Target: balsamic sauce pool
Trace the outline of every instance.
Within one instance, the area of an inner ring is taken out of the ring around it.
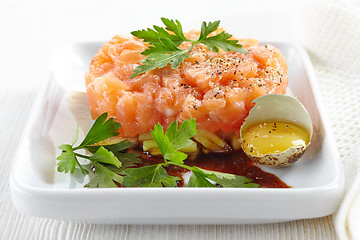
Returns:
[[[189,166],[196,166],[208,170],[244,176],[253,180],[253,183],[259,184],[261,188],[288,188],[290,187],[275,175],[264,171],[257,165],[242,151],[232,151],[234,152],[220,153],[215,152],[207,153],[200,152],[194,160],[185,160],[184,163]],[[182,187],[184,185],[183,174],[190,171],[173,165],[171,165],[165,168],[169,175],[181,177],[181,181],[178,182],[178,187]],[[145,153],[141,153],[140,157],[144,162],[138,166],[144,166],[151,165],[163,162],[162,157],[152,157]]]

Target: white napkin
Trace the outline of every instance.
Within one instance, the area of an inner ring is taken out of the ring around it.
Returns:
[[[356,6],[352,7],[349,2],[333,1],[331,3],[325,2],[304,6],[299,12],[299,35],[298,39],[299,43],[306,48],[312,60],[320,87],[322,97],[336,140],[342,161],[346,180],[346,186],[344,199],[338,211],[334,216],[336,233],[340,239],[360,239],[360,176],[359,172],[360,166],[360,10]]]
[[[360,239],[360,176],[359,172],[360,164],[360,146],[356,146],[349,159],[348,158],[346,164],[344,160],[344,168],[346,175],[346,194],[342,203],[338,211],[335,216],[335,225],[338,236],[342,239]]]

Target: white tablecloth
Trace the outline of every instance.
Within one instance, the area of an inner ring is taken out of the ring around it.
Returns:
[[[178,19],[185,23],[184,28],[189,29],[200,25],[203,20],[223,20],[222,25],[230,32],[242,33],[242,37],[250,37],[266,40],[277,40],[300,44],[308,50],[314,64],[322,95],[335,136],[348,181],[352,181],[356,173],[352,163],[359,159],[354,148],[360,144],[360,77],[360,38],[359,3],[355,0],[344,3],[337,1],[323,2],[319,5],[312,3],[295,3],[288,1],[108,1],[83,0],[73,1],[17,0],[0,2],[0,71],[0,238],[5,239],[169,239],[336,239],[333,216],[275,224],[242,225],[186,226],[101,225],[66,222],[25,216],[14,209],[11,200],[8,183],[11,166],[38,88],[42,83],[52,51],[60,44],[79,41],[107,40],[117,33],[125,33],[159,23],[161,16]],[[355,220],[348,222],[347,217],[338,217],[339,235],[344,236],[353,234],[346,226],[357,223]]]

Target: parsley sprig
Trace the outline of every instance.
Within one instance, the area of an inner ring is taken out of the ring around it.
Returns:
[[[58,158],[59,162],[57,163],[59,172],[66,172],[74,173],[77,168],[85,175],[89,175],[89,171],[79,161],[78,158],[82,158],[91,162],[94,168],[94,175],[88,184],[84,185],[91,188],[102,187],[118,187],[114,182],[121,183],[124,178],[118,174],[127,167],[132,166],[141,161],[141,160],[137,158],[138,154],[132,153],[126,153],[120,152],[131,146],[132,142],[123,141],[115,144],[107,145],[94,145],[106,139],[117,136],[121,125],[112,118],[107,120],[107,112],[98,117],[82,142],[78,146],[74,147],[78,139],[79,127],[76,131],[73,140],[71,144],[63,144],[58,147],[62,152]],[[88,150],[92,155],[90,156],[79,153],[76,150]]]
[[[84,187],[97,188],[117,187],[117,182],[126,187],[177,187],[177,181],[182,180],[178,177],[169,175],[165,168],[171,165],[187,169],[192,172],[187,187],[237,187],[252,188],[260,186],[251,182],[252,179],[237,175],[206,170],[195,166],[189,166],[183,163],[188,155],[178,150],[194,144],[191,138],[197,134],[196,123],[194,119],[185,120],[179,127],[176,121],[170,124],[166,132],[160,124],[155,125],[151,133],[162,154],[164,162],[148,166],[140,167],[136,167],[141,161],[136,153],[123,152],[134,144],[126,141],[123,141],[115,144],[105,145],[101,144],[103,140],[117,136],[121,125],[112,118],[107,119],[107,114],[105,113],[98,117],[84,139],[78,146],[74,147],[78,139],[78,128],[71,144],[65,144],[58,146],[62,152],[58,159],[58,172],[73,173],[78,169],[86,176],[90,172],[79,162],[78,158],[82,158],[91,162],[94,172],[90,182]],[[91,153],[87,155],[79,153],[78,150],[86,150]]]
[[[132,78],[138,75],[157,68],[162,68],[170,64],[171,68],[173,69],[177,68],[184,59],[189,58],[189,53],[196,44],[205,44],[210,51],[218,52],[220,48],[228,52],[233,51],[243,53],[248,53],[237,40],[231,40],[232,35],[223,31],[216,35],[208,37],[211,33],[218,29],[220,21],[210,22],[206,23],[205,20],[202,24],[200,34],[197,39],[187,39],[184,35],[181,23],[177,20],[173,20],[165,18],[161,18],[165,28],[154,25],[153,29],[149,28],[131,32],[132,35],[149,43],[151,45],[141,53],[147,57],[141,63],[133,72],[130,78]],[[184,50],[179,48],[180,44],[184,42],[190,42],[191,44],[190,48]]]
[[[129,168],[124,171],[125,176],[121,185],[128,187],[132,187],[136,186],[141,187],[173,187],[177,186],[177,182],[180,178],[168,175],[164,167],[171,165],[174,165],[192,171],[187,187],[216,187],[218,186],[210,181],[211,180],[222,187],[235,187],[252,188],[257,187],[260,185],[250,182],[253,180],[243,176],[206,170],[195,166],[189,166],[183,163],[188,156],[184,153],[177,150],[181,149],[190,145],[194,142],[190,139],[197,134],[196,123],[194,119],[186,120],[178,127],[178,123],[175,121],[170,125],[165,133],[161,125],[159,124],[155,125],[154,130],[150,131],[159,148],[165,162],[154,165],[136,168]]]

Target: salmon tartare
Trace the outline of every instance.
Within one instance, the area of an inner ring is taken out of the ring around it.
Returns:
[[[215,52],[208,50],[205,45],[197,44],[191,51],[188,57],[175,70],[169,66],[159,69],[155,69],[131,78],[130,77],[135,68],[140,65],[145,56],[141,54],[150,45],[142,40],[132,36],[128,37],[117,35],[105,43],[92,59],[89,70],[85,76],[89,108],[94,119],[105,112],[121,124],[120,137],[136,137],[140,134],[147,133],[159,122],[165,129],[172,121],[182,122],[186,119],[195,118],[199,130],[204,130],[225,138],[233,134],[239,135],[239,130],[250,109],[255,98],[268,94],[285,94],[288,83],[287,65],[283,56],[279,50],[271,45],[260,46],[256,40],[250,39],[237,39],[249,53],[227,52],[222,50]],[[185,35],[189,38],[195,38],[200,32],[192,31]],[[180,48],[185,47],[187,43],[181,43]]]

